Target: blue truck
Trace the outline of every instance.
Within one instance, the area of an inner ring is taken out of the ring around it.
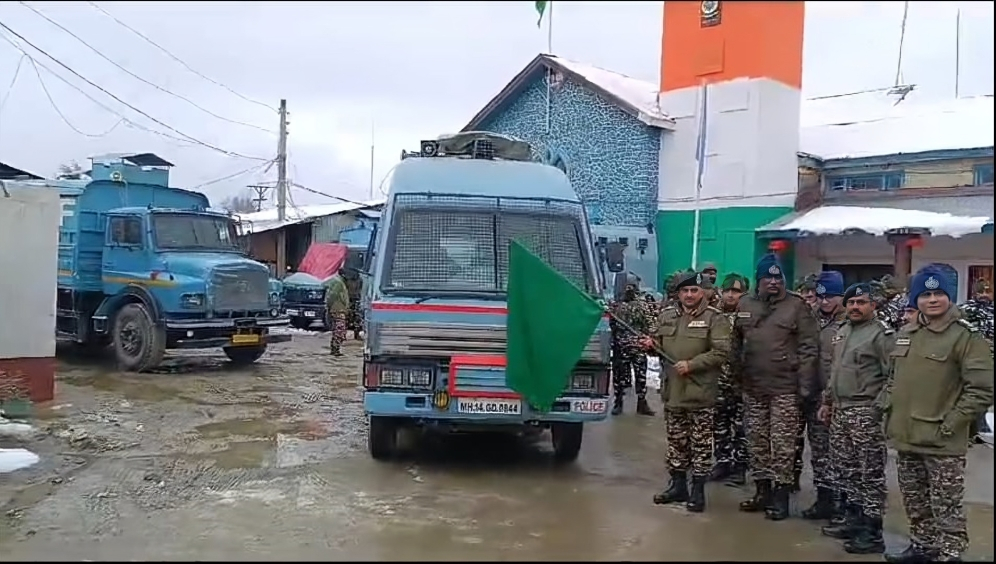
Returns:
[[[472,132],[422,142],[419,152],[406,153],[384,182],[389,196],[368,255],[369,278],[365,281],[366,347],[362,379],[365,411],[369,418],[368,448],[373,459],[388,459],[396,450],[399,428],[418,427],[458,432],[550,429],[555,459],[573,462],[581,447],[585,423],[606,419],[609,403],[610,334],[607,319],[602,320],[576,366],[568,386],[549,412],[537,410],[507,386],[505,376],[506,286],[510,240],[521,241],[553,267],[597,299],[604,290],[604,277],[582,203],[562,170],[532,161],[533,150],[527,143],[495,134]]]
[[[289,320],[279,313],[280,283],[270,278],[267,266],[250,259],[237,244],[238,222],[228,214],[210,211],[207,197],[200,193],[167,186],[170,164],[154,154],[93,158],[90,181],[55,181],[61,192],[62,220],[59,236],[56,336],[91,350],[111,346],[122,370],[147,371],[159,365],[166,349],[221,347],[234,364],[250,364],[262,356],[270,343],[290,340],[290,336],[269,333],[272,328],[288,325]]]

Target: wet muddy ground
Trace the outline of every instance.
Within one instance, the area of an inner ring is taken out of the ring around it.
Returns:
[[[350,341],[345,358],[328,357],[325,336],[296,334],[293,343],[277,345],[253,368],[235,370],[217,353],[174,359],[159,374],[127,375],[116,373],[107,360],[63,359],[56,401],[38,409],[38,435],[27,445],[43,458],[35,467],[0,476],[0,560],[407,560],[734,560],[881,561],[881,557],[853,557],[841,551],[838,542],[820,536],[817,525],[796,519],[775,523],[736,511],[736,504],[749,492],[711,484],[707,513],[692,516],[680,508],[653,506],[650,496],[663,485],[663,420],[632,415],[632,400],[625,415],[587,429],[581,459],[567,468],[553,465],[546,437],[530,440],[409,437],[410,452],[395,463],[377,463],[366,452],[366,427],[357,386],[362,345]],[[969,560],[993,560],[993,450],[977,446],[971,450],[968,511],[972,544]],[[890,549],[902,548],[906,531],[893,474],[888,525]],[[807,489],[795,498],[796,512],[813,498]]]

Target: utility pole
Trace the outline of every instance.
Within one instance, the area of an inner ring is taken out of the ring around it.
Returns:
[[[282,224],[286,218],[287,180],[287,138],[288,134],[287,107],[286,100],[281,98],[279,108],[279,133],[277,155],[277,170],[278,174],[277,187],[277,201],[278,221]],[[282,278],[286,272],[286,230],[281,226],[277,231],[276,273],[278,278]]]
[[[256,197],[251,200],[255,205],[257,212],[261,211],[263,202],[267,201],[266,195],[272,188],[271,186],[259,185],[249,185],[247,187],[256,193]]]

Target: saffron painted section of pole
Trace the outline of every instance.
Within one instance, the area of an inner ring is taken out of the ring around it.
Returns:
[[[707,133],[708,121],[707,117],[708,107],[708,85],[703,81],[699,90],[698,125],[696,144],[696,165],[693,222],[693,231],[691,268],[697,270],[699,257],[699,245],[701,216],[700,203],[707,148]]]

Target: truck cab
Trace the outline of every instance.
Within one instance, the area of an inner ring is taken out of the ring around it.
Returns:
[[[250,364],[263,356],[269,344],[289,340],[289,335],[273,335],[270,330],[290,323],[279,311],[281,284],[270,277],[266,266],[249,258],[237,242],[239,222],[228,214],[210,210],[205,195],[168,186],[166,169],[171,165],[153,154],[94,158],[91,181],[79,188],[62,188],[63,219],[60,234],[57,310],[57,336],[89,348],[112,346],[119,365],[126,370],[143,371],[158,367],[167,349],[219,348],[236,364]]]
[[[395,449],[398,428],[413,427],[458,431],[550,429],[556,459],[573,461],[580,451],[584,423],[606,419],[608,409],[610,342],[608,321],[603,318],[573,372],[569,384],[548,412],[537,410],[507,386],[505,376],[508,252],[511,240],[526,241],[536,255],[596,299],[605,291],[598,258],[583,205],[562,170],[532,160],[533,150],[527,143],[491,133],[471,132],[423,142],[418,152],[406,154],[385,180],[388,197],[368,259],[370,276],[365,282],[366,344],[363,374],[364,406],[370,421],[368,447],[374,459],[388,458]]]

